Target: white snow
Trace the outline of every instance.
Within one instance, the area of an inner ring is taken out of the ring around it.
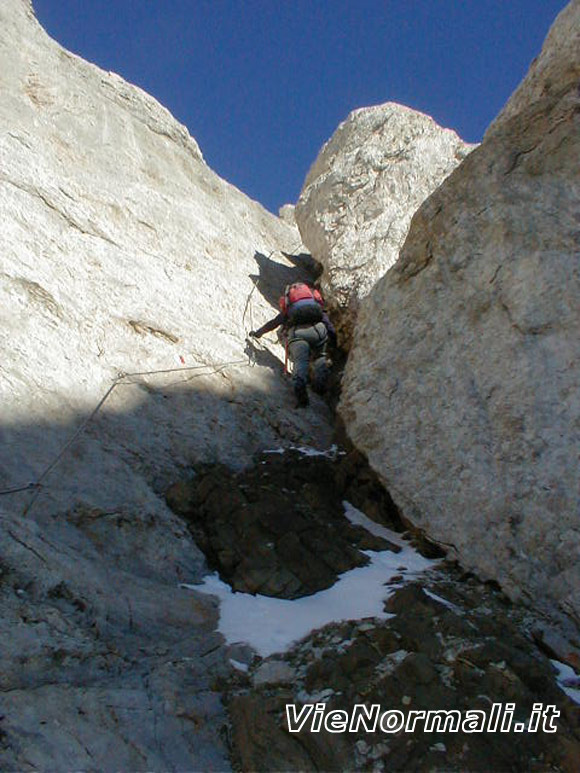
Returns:
[[[287,448],[267,449],[262,452],[265,454],[278,454],[282,455],[286,453],[286,451],[295,451],[307,457],[324,457],[334,459],[338,456],[346,455],[346,451],[338,451],[337,445],[333,444],[328,450],[323,451],[307,446],[290,446]]]
[[[371,560],[368,566],[354,569],[341,575],[333,587],[309,596],[294,600],[287,600],[235,592],[215,574],[205,578],[204,584],[181,586],[217,596],[221,600],[219,630],[230,644],[244,642],[252,646],[261,657],[288,650],[291,645],[313,631],[330,623],[371,617],[386,619],[393,616],[384,611],[383,603],[404,581],[388,586],[384,585],[394,576],[404,574],[406,582],[434,566],[439,562],[424,558],[394,532],[373,522],[349,503],[345,503],[346,514],[350,521],[362,525],[370,531],[401,546],[401,553],[365,551]]]
[[[346,455],[344,451],[339,452],[335,443],[328,450],[322,451],[306,446],[291,446],[289,450],[294,450],[307,457],[313,457],[320,456],[333,459],[337,456]]]
[[[572,700],[578,704],[580,704],[580,678],[570,666],[555,660],[550,661],[558,673],[557,682],[560,687]]]
[[[445,598],[441,597],[425,588],[423,588],[423,592],[428,596],[433,599],[442,604],[451,610],[455,613],[459,615],[463,615],[464,614],[462,609]]]
[[[407,542],[401,538],[400,534],[391,530],[384,526],[372,520],[361,511],[348,502],[344,501],[343,505],[345,509],[345,515],[352,524],[361,526],[374,536],[382,537],[399,546],[404,548],[409,546]]]
[[[247,673],[250,667],[246,664],[238,661],[234,659],[230,658],[230,662],[234,668],[245,673]]]

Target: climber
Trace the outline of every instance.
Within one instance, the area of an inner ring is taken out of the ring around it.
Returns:
[[[327,387],[329,372],[326,356],[327,342],[336,343],[336,332],[328,316],[324,310],[324,301],[319,291],[310,287],[305,283],[300,282],[286,286],[284,294],[279,300],[280,313],[274,318],[255,331],[250,331],[249,335],[254,338],[259,338],[266,333],[272,331],[281,326],[289,355],[293,363],[293,384],[298,407],[306,407],[309,403],[307,384],[309,378],[310,364],[312,360],[312,389],[321,395]]]

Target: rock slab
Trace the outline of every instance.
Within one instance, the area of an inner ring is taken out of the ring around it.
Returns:
[[[191,461],[192,454],[243,466],[260,447],[281,441],[306,442],[330,436],[324,413],[310,425],[295,414],[282,374],[284,353],[272,336],[261,349],[260,367],[250,369],[246,333],[274,315],[277,298],[285,282],[302,277],[301,268],[284,256],[302,254],[298,230],[280,220],[216,175],[204,161],[197,143],[166,109],[143,91],[67,52],[48,37],[23,0],[6,0],[0,9],[0,63],[3,81],[0,96],[0,214],[4,228],[0,276],[0,345],[2,349],[0,488],[36,481],[81,422],[92,411],[120,373],[134,374],[113,391],[74,454],[67,454],[58,469],[68,487],[48,486],[37,506],[48,511],[83,499],[93,506],[105,508],[128,502],[160,506],[152,490],[163,476]]]
[[[179,586],[200,580],[208,567],[184,525],[167,506],[161,492],[191,462],[217,460],[241,467],[262,447],[287,442],[325,443],[332,434],[324,404],[300,416],[293,412],[291,390],[282,377],[284,349],[267,339],[250,362],[245,334],[272,316],[281,285],[303,276],[295,254],[303,253],[299,233],[221,179],[206,164],[197,143],[166,109],[143,91],[63,50],[37,23],[29,0],[2,0],[0,7],[0,347],[2,351],[0,386],[0,623],[0,769],[225,770],[229,766],[226,745],[219,731],[226,718],[214,682],[231,669],[216,631],[218,616],[214,601]]]

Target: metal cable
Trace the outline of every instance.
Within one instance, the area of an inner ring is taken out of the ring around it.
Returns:
[[[117,386],[122,385],[130,385],[137,382],[126,381],[126,379],[153,375],[211,369],[207,375],[214,375],[228,367],[239,365],[252,367],[256,362],[255,354],[249,346],[248,359],[229,361],[212,365],[202,365],[128,373],[120,372],[113,380],[111,385],[99,401],[91,413],[81,424],[41,474],[36,481],[7,489],[0,490],[0,496],[35,490],[33,497],[24,510],[23,515],[28,513],[40,495],[43,487],[43,482],[60,462],[68,450],[100,411],[106,401]],[[242,318],[242,325],[245,331],[245,318],[249,308],[250,310],[250,323],[253,324],[251,306],[251,298],[260,281],[259,277],[253,281],[253,286],[247,298]],[[278,250],[272,250],[266,259],[269,259]],[[298,248],[302,244],[301,240],[292,251]],[[262,345],[265,350],[269,349]]]
[[[142,376],[209,369],[209,373],[200,375],[214,375],[229,367],[236,365],[248,366],[252,364],[250,356],[249,359],[228,361],[211,365],[204,365],[128,373],[121,372],[114,379],[91,413],[87,416],[60,450],[56,456],[38,477],[36,481],[2,490],[0,490],[0,496],[35,490],[33,497],[23,511],[23,516],[28,513],[40,495],[43,487],[43,482],[60,462],[68,450],[96,416],[117,386],[136,384],[125,379]]]

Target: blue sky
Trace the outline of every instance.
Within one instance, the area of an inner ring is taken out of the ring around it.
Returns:
[[[321,147],[352,109],[393,100],[431,115],[441,125],[455,129],[465,141],[477,142],[527,71],[556,16],[567,0],[33,0],[37,16],[50,35],[70,50],[142,87],[166,106],[197,140],[208,163],[216,172],[275,213],[282,204],[296,201],[308,170]]]

